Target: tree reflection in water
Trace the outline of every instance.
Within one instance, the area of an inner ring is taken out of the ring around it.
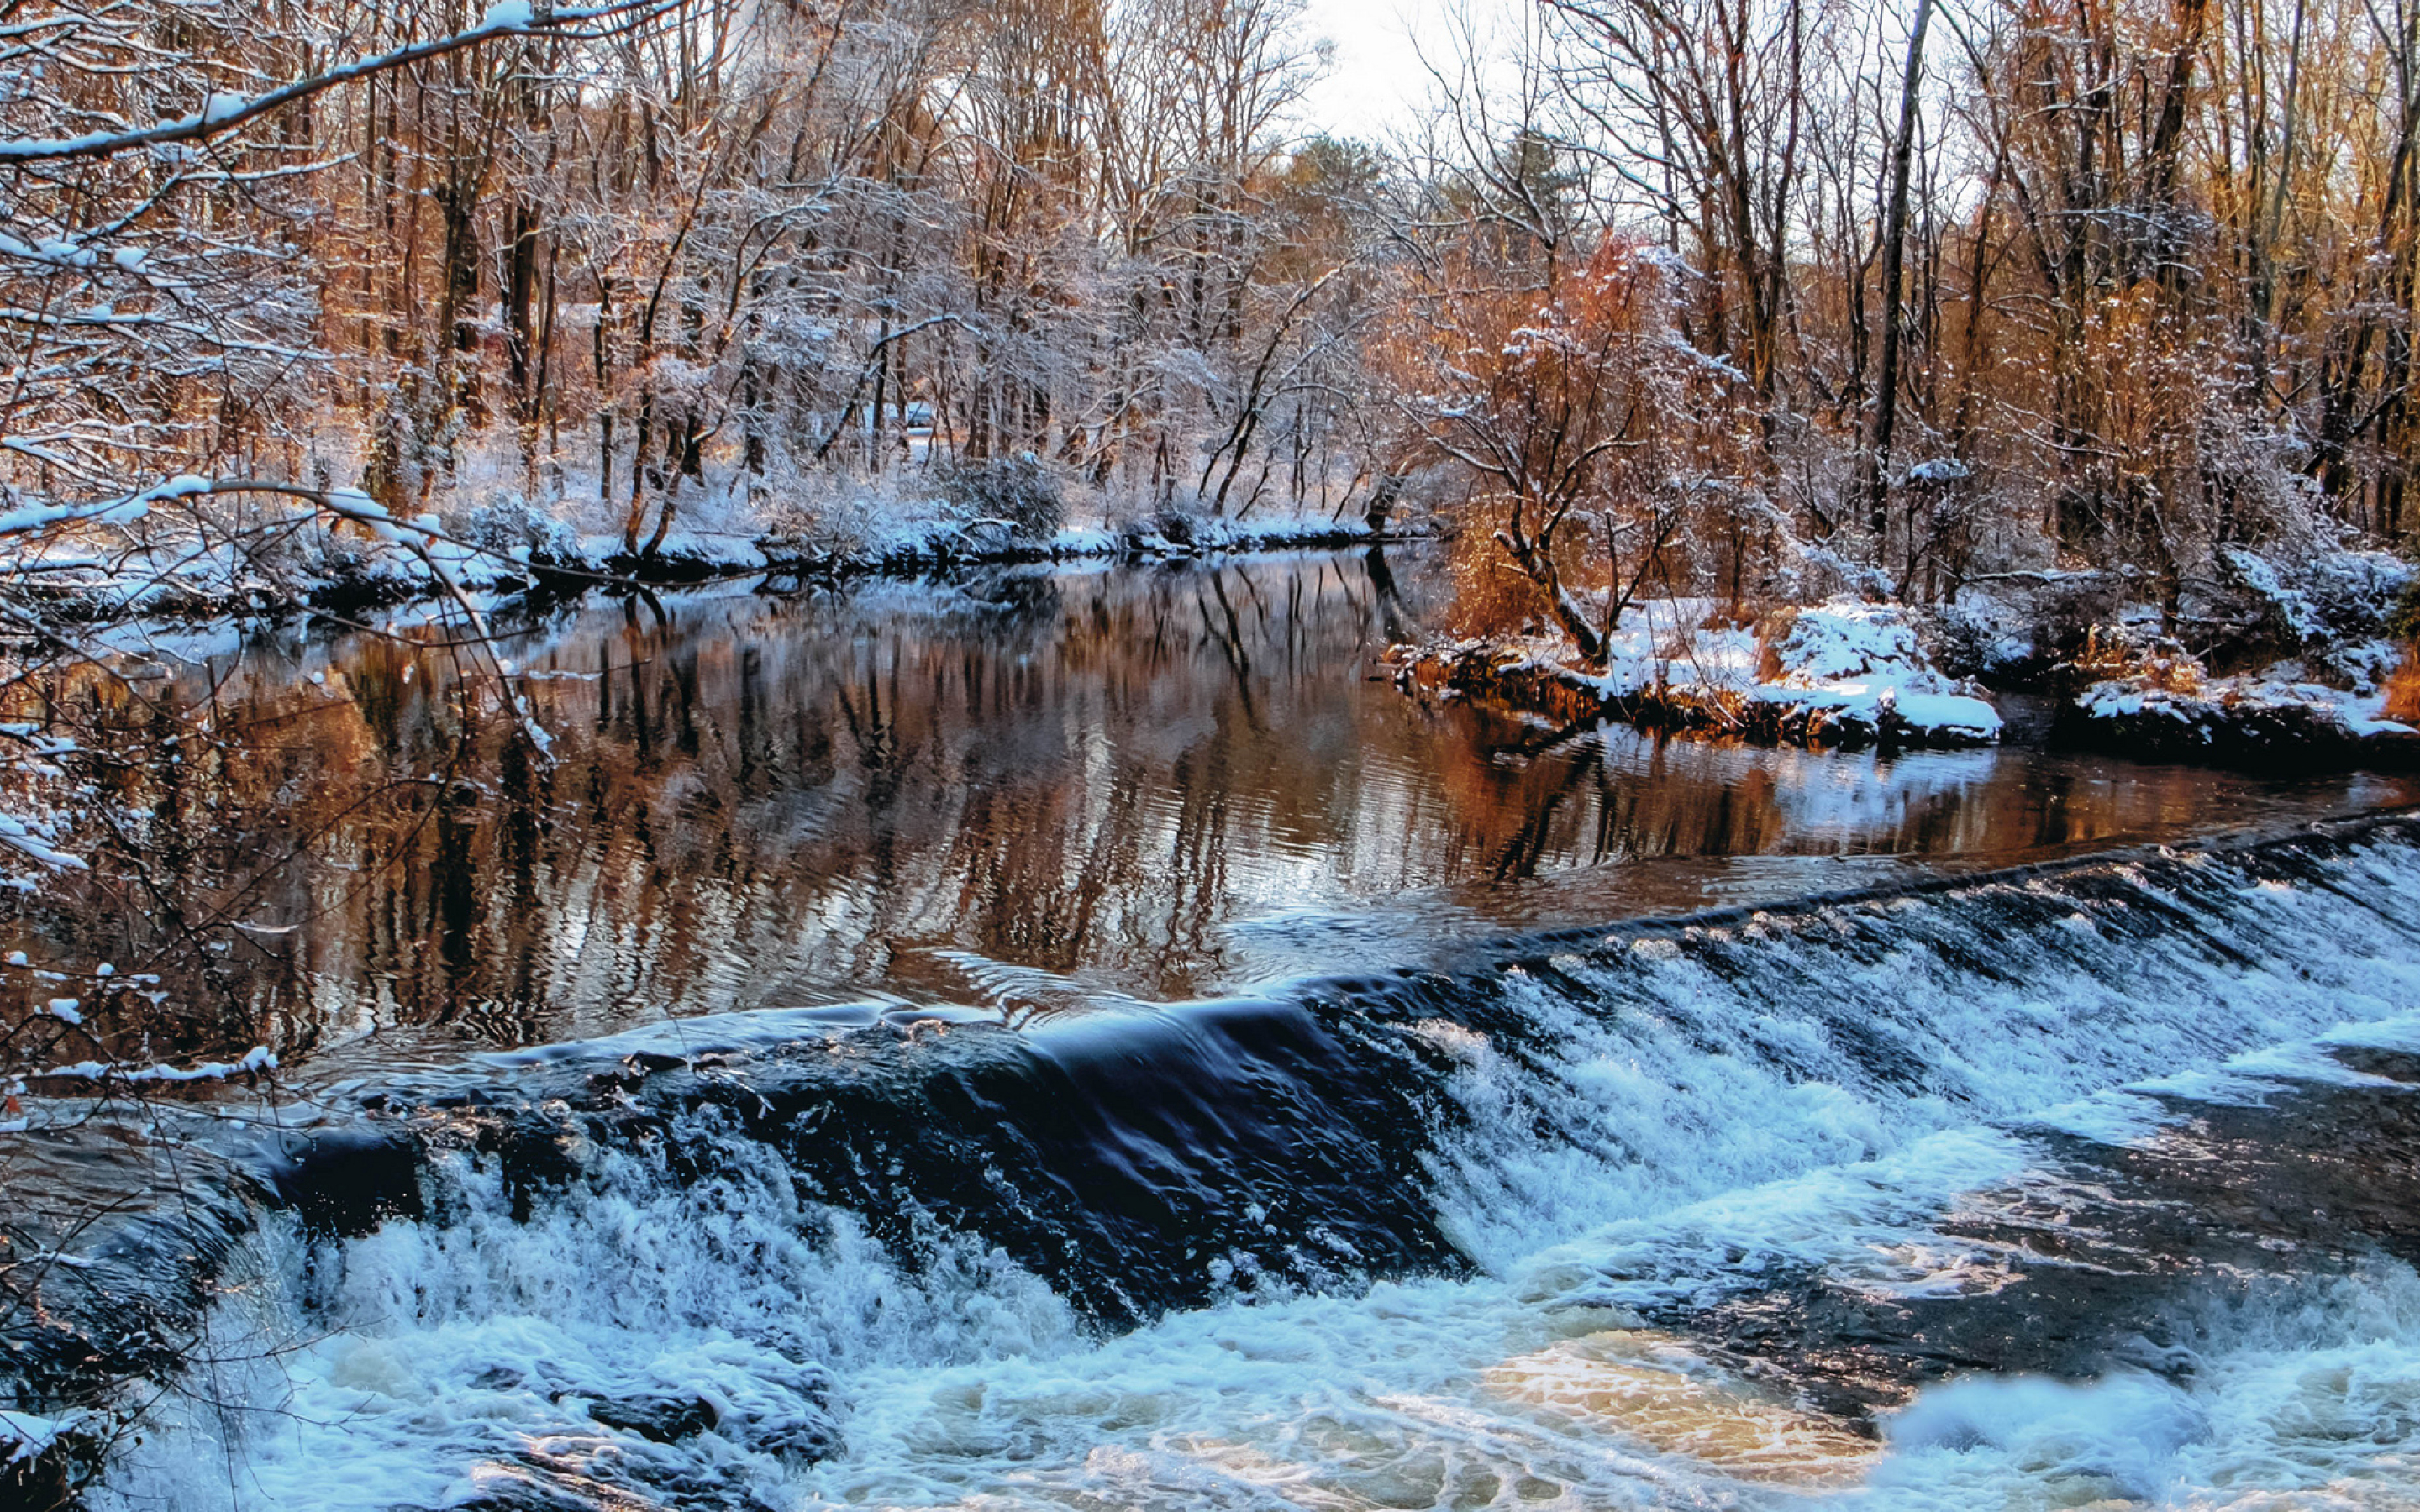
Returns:
[[[131,996],[103,1029],[151,1057],[271,1042],[292,1067],[316,1052],[331,1071],[472,1045],[516,1045],[592,1035],[674,1014],[884,999],[1032,1014],[1111,994],[1177,999],[1271,974],[1402,963],[1431,936],[1724,902],[1749,877],[1781,893],[1842,884],[1839,871],[1705,858],[1945,854],[1997,858],[2378,797],[2346,780],[2287,788],[2218,774],[2008,750],[1885,757],[1765,750],[1609,731],[1560,737],[1460,707],[1423,708],[1382,680],[1373,655],[1416,626],[1433,596],[1420,563],[1371,554],[1142,568],[1017,569],[942,586],[875,583],[848,593],[716,591],[577,603],[529,619],[506,647],[556,745],[551,764],[514,742],[445,651],[366,636],[272,639],[196,659],[174,683],[222,743],[188,761],[170,744],[108,778],[117,798],[150,816],[126,825],[93,875],[19,902],[15,934],[38,958],[100,960],[161,978],[158,1006]]]

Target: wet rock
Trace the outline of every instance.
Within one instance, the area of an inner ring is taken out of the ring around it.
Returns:
[[[636,1434],[659,1443],[673,1443],[719,1427],[721,1415],[711,1402],[691,1394],[659,1396],[636,1396],[589,1403],[588,1415],[603,1426]]]
[[[421,1156],[418,1141],[399,1129],[372,1122],[349,1128],[324,1130],[289,1140],[273,1153],[268,1180],[277,1198],[314,1230],[351,1238],[371,1232],[390,1217],[416,1219],[425,1211],[419,1180]]]
[[[807,1465],[833,1458],[842,1450],[842,1441],[836,1426],[827,1420],[805,1416],[760,1422],[750,1424],[744,1436],[749,1446],[753,1450]]]

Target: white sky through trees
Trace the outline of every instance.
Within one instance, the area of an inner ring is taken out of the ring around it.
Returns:
[[[1301,109],[1305,128],[1333,134],[1364,138],[1383,137],[1409,121],[1430,93],[1431,78],[1421,54],[1439,66],[1450,65],[1455,15],[1471,15],[1483,23],[1511,22],[1528,0],[1309,0],[1305,21],[1308,35],[1328,39],[1335,48],[1331,68]],[[1491,24],[1482,28],[1482,35],[1499,29]]]

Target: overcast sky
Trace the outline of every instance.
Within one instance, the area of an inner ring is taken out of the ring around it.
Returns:
[[[1403,118],[1421,94],[1425,79],[1411,37],[1416,25],[1424,35],[1437,32],[1441,7],[1436,0],[1308,0],[1308,30],[1331,40],[1335,48],[1334,65],[1307,103],[1306,114],[1314,125],[1339,134],[1361,136],[1383,135],[1388,127]]]
[[[1458,4],[1479,14],[1509,17],[1528,0],[1308,0],[1308,30],[1330,39],[1335,47],[1334,66],[1307,103],[1305,114],[1311,126],[1346,136],[1383,136],[1410,115],[1426,96],[1430,80],[1413,39],[1441,62],[1449,57],[1447,20],[1450,4]]]

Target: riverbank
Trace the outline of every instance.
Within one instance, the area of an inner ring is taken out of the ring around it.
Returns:
[[[339,614],[444,596],[457,590],[579,592],[594,587],[666,587],[752,577],[828,583],[863,578],[908,578],[962,568],[1063,562],[1175,561],[1219,554],[1359,548],[1420,539],[1419,532],[1379,531],[1364,521],[1293,517],[1249,521],[1163,513],[1120,526],[1069,527],[1038,535],[934,519],[879,533],[804,537],[684,531],[649,555],[627,552],[618,539],[601,535],[513,539],[481,519],[456,528],[430,515],[389,533],[411,540],[360,538],[317,525],[298,526],[287,550],[237,557],[150,548],[85,581],[65,573],[52,601],[63,622],[87,622],[135,615],[166,619],[312,609]]]
[[[2382,643],[2351,649],[2375,671],[2350,676],[2297,656],[2230,677],[2210,677],[2192,660],[2158,658],[2117,669],[2116,675],[2093,676],[2087,666],[2063,701],[2055,734],[2072,744],[2155,760],[2213,762],[2244,767],[2297,769],[2315,764],[2402,770],[2420,768],[2420,701],[2406,685],[2412,673],[2393,646]]]
[[[1685,600],[1643,604],[1623,616],[1599,670],[1581,660],[1567,639],[1555,633],[1438,640],[1396,648],[1387,656],[1400,688],[1425,702],[1460,700],[1558,730],[1613,720],[1642,728],[1818,749],[1962,748],[1995,742],[2002,729],[1994,700],[2007,695],[2051,698],[2059,709],[2048,733],[2058,744],[2146,761],[2204,763],[2286,771],[2317,762],[2340,770],[2420,768],[2420,656],[2385,628],[2386,608],[2344,635],[2322,629],[2287,654],[2219,676],[2184,646],[2138,626],[2090,627],[2062,654],[2033,650],[2054,634],[2033,625],[1956,625],[1897,606],[1837,599],[1734,624],[1710,603]],[[2023,656],[1977,656],[1977,642],[2023,647]]]
[[[1711,601],[1679,600],[1640,604],[1623,614],[1609,640],[1602,671],[1576,664],[1561,637],[1486,638],[1400,648],[1389,656],[1400,687],[1423,698],[1469,700],[1563,727],[1611,719],[1652,730],[1687,731],[1816,748],[1874,746],[1948,748],[1992,744],[2002,734],[2002,717],[1973,683],[1943,674],[1923,648],[1911,617],[1899,608],[1838,599],[1740,624],[1725,619]]]

